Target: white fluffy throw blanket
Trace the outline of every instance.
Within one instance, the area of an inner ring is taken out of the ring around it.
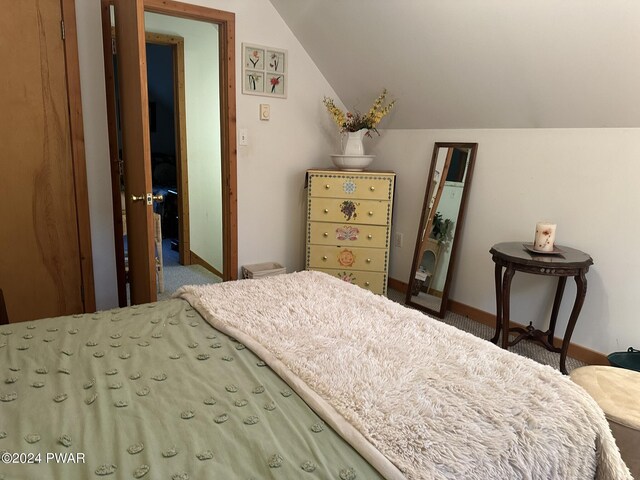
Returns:
[[[191,303],[214,327],[238,339],[263,358],[320,415],[388,479],[589,479],[614,480],[631,479],[600,408],[585,392],[556,370],[503,350],[485,341],[410,309],[319,272],[302,272],[256,280],[246,280],[208,286],[183,287],[177,294]]]

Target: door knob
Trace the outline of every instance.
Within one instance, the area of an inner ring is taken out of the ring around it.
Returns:
[[[147,206],[148,205],[152,205],[154,201],[159,202],[163,202],[165,196],[161,195],[152,195],[151,193],[147,193],[140,196],[133,195],[132,193],[131,198],[132,202],[141,201],[145,201]]]

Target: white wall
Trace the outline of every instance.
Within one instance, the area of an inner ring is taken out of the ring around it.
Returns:
[[[222,198],[221,161],[218,38],[218,27],[214,24],[152,13],[145,13],[145,29],[150,32],[176,35],[184,37],[185,91],[186,126],[188,168],[190,250],[219,271],[223,271],[222,226]]]
[[[386,124],[390,128],[481,128],[640,127],[640,102],[636,101],[640,76],[640,56],[636,45],[640,45],[640,3],[636,0],[481,0],[403,0],[271,0],[345,103],[365,111],[383,86],[401,100]]]
[[[224,10],[236,12],[237,92],[237,128],[248,128],[249,146],[238,146],[238,215],[239,265],[273,260],[284,265],[288,271],[304,269],[304,227],[306,202],[304,189],[305,169],[331,166],[329,154],[339,152],[339,138],[337,131],[321,102],[324,95],[336,98],[335,93],[268,0],[210,0],[210,5]],[[284,48],[288,50],[288,99],[282,99],[241,94],[241,42]],[[271,104],[271,121],[259,121],[259,107],[261,103]]]
[[[104,309],[118,305],[111,192],[110,171],[104,72],[101,29],[100,2],[94,1],[76,1],[76,10],[83,118],[88,190],[95,289],[97,309]]]
[[[640,176],[640,129],[498,129],[493,130],[387,130],[369,146],[369,152],[377,154],[375,168],[395,170],[398,174],[394,213],[393,232],[403,232],[405,240],[402,248],[392,247],[390,276],[404,282],[408,281],[427,175],[434,142],[478,142],[478,152],[451,292],[452,299],[488,312],[495,312],[494,265],[489,254],[490,247],[495,243],[512,240],[533,241],[536,221],[549,219],[558,224],[556,243],[581,249],[591,255],[595,263],[587,275],[588,289],[585,303],[571,342],[605,353],[640,345],[640,323],[638,319],[636,298],[640,293],[639,207],[640,191],[636,183]],[[547,326],[556,281],[546,277],[516,274],[512,286],[512,319],[520,323]],[[570,280],[567,284],[557,330],[563,333],[575,295],[575,283]]]
[[[337,152],[339,141],[335,130],[321,102],[324,95],[337,96],[268,0],[201,0],[196,4],[236,13],[236,57],[237,127],[249,130],[249,146],[238,148],[238,249],[239,265],[268,261],[280,262],[290,271],[303,268],[304,238],[304,171],[308,168],[329,166],[329,154]],[[78,1],[76,5],[81,80],[88,176],[95,279],[98,308],[107,308],[117,305],[114,245],[112,221],[103,60],[99,1]],[[289,53],[289,83],[287,99],[241,95],[241,45],[242,41],[287,49]],[[271,107],[271,121],[259,121],[259,103],[269,103]]]

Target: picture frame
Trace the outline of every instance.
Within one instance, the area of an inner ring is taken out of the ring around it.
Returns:
[[[287,50],[248,43],[242,43],[242,94],[265,96],[280,98],[287,98],[288,80],[288,54]]]

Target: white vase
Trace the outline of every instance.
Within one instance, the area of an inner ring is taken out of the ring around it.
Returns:
[[[364,155],[363,137],[367,133],[367,129],[362,129],[356,132],[348,132],[345,145],[343,154],[351,156]]]

